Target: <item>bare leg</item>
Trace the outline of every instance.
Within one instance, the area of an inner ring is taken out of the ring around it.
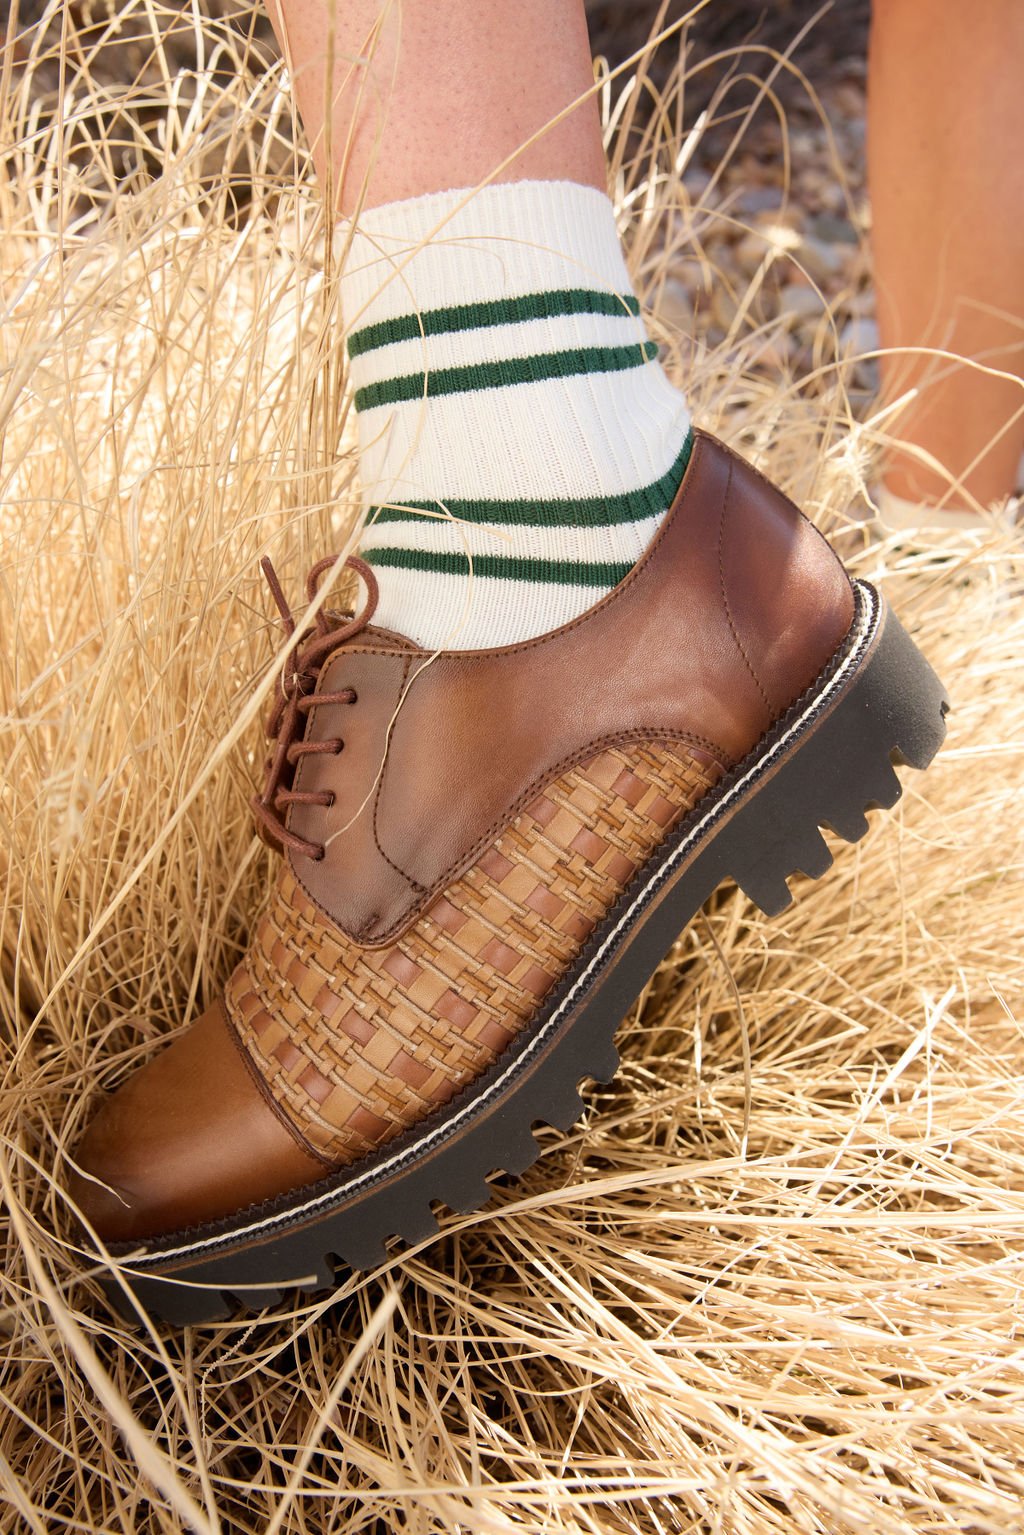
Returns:
[[[366,204],[380,204],[447,189],[476,185],[514,155],[499,180],[566,179],[604,189],[606,174],[596,101],[593,96],[517,155],[522,145],[594,84],[583,0],[402,0],[268,0],[269,13],[292,71],[296,96],[322,185],[333,187],[339,213],[352,214],[366,185]]]
[[[870,53],[869,166],[881,343],[885,347],[937,347],[1019,376],[1024,375],[1024,95],[1024,7],[1016,0],[987,0],[968,9],[958,0],[875,0]],[[893,451],[884,475],[888,490],[907,499],[956,506],[992,504],[1012,492],[1024,440],[1024,392],[1015,382],[992,378],[967,365],[910,355],[883,360],[883,394],[891,399],[918,385],[923,393],[894,423],[893,432],[909,445],[906,451]],[[939,461],[947,475],[921,465],[914,446]]]

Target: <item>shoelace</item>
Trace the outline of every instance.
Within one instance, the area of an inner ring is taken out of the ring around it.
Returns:
[[[367,599],[362,609],[347,620],[321,609],[316,617],[315,627],[306,631],[300,644],[284,664],[279,683],[279,692],[266,724],[267,737],[277,743],[265,763],[265,781],[262,793],[249,801],[265,836],[272,844],[317,861],[325,856],[325,845],[314,843],[289,830],[285,823],[289,806],[296,804],[330,807],[334,801],[333,791],[296,791],[290,787],[298,760],[307,755],[339,755],[345,743],[339,738],[313,742],[303,740],[306,717],[312,709],[325,704],[348,705],[358,701],[353,688],[313,694],[320,670],[327,656],[369,623],[378,602],[378,585],[372,569],[357,556],[349,556],[344,565],[356,571],[367,587]],[[262,558],[261,567],[290,638],[295,633],[296,623],[270,558]],[[306,578],[307,602],[315,601],[321,576],[336,565],[336,557],[328,556],[313,566]]]

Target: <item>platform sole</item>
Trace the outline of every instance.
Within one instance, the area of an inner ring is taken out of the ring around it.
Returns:
[[[893,763],[925,769],[943,741],[948,706],[942,684],[874,588],[858,582],[856,619],[845,644],[808,692],[738,766],[674,829],[593,935],[534,1023],[484,1076],[435,1116],[359,1163],[315,1185],[215,1224],[166,1237],[140,1247],[113,1249],[122,1279],[146,1310],[178,1324],[220,1319],[241,1304],[259,1308],[276,1302],[285,1288],[319,1289],[330,1285],[339,1266],[367,1269],[383,1261],[389,1238],[416,1243],[437,1230],[435,1205],[465,1213],[481,1208],[490,1197],[489,1174],[523,1172],[540,1154],[532,1129],[538,1122],[567,1130],[583,1110],[578,1086],[585,1079],[609,1082],[619,1065],[613,1036],[629,1008],[689,920],[722,881],[732,880],[770,917],[790,903],[790,875],[821,876],[833,861],[820,827],[854,843],[867,831],[866,810],[893,806],[902,791]],[[112,1298],[125,1305],[124,1287],[112,1273],[106,1281]]]

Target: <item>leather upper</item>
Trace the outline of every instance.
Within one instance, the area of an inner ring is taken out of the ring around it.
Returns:
[[[684,741],[725,767],[739,760],[817,675],[849,630],[855,608],[849,581],[832,550],[795,506],[756,471],[713,438],[700,432],[677,499],[644,557],[615,589],[579,619],[538,639],[494,650],[428,653],[390,635],[367,629],[326,661],[316,691],[356,690],[357,702],[344,710],[312,709],[306,740],[344,737],[340,756],[305,756],[294,775],[296,790],[333,792],[332,807],[294,805],[288,829],[327,848],[321,861],[289,853],[295,878],[314,904],[353,940],[367,947],[387,943],[402,931],[550,779],[603,746],[639,739]]]
[[[226,1023],[223,1004],[219,1001],[105,1101],[76,1150],[68,1188],[73,1201],[107,1243],[133,1241],[214,1218],[323,1177],[324,1165],[303,1149],[270,1106]]]
[[[321,861],[290,850],[290,868],[226,997],[105,1101],[79,1148],[68,1191],[105,1241],[134,1241],[216,1218],[319,1179],[339,1155],[355,1156],[471,1079],[529,1019],[549,986],[670,823],[751,747],[816,677],[850,630],[853,593],[836,556],[787,498],[715,440],[699,433],[679,495],[650,549],[622,583],[577,621],[533,641],[496,650],[429,654],[384,631],[354,630],[319,670],[315,695],[355,696],[309,708],[304,742],[344,740],[342,752],[295,757],[292,791],[335,796],[330,806],[291,802],[286,826],[308,845],[327,844]]]

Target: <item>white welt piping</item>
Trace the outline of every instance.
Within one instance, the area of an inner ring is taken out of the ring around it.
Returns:
[[[637,909],[687,854],[710,820],[716,819],[740,795],[752,777],[759,776],[799,732],[808,716],[816,713],[856,665],[873,634],[881,608],[877,594],[867,582],[855,582],[863,602],[851,650],[827,684],[763,757],[759,758],[694,827],[669,860],[660,865],[619,918],[556,1009],[530,1043],[490,1085],[486,1093],[467,1103],[444,1123],[407,1148],[339,1188],[331,1189],[275,1216],[173,1248],[121,1260],[128,1270],[215,1248],[252,1234],[270,1231],[309,1212],[358,1191],[365,1183],[374,1182],[448,1136],[458,1125],[492,1099],[546,1041]]]

